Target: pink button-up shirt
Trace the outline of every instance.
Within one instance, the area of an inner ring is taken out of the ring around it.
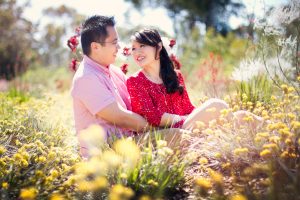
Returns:
[[[93,124],[97,124],[103,127],[108,136],[112,134],[124,133],[125,130],[118,128],[104,120],[96,117],[96,114],[111,103],[116,102],[125,109],[131,110],[131,105],[130,98],[126,86],[126,76],[120,69],[112,65],[107,68],[98,64],[87,56],[84,56],[83,60],[80,65],[73,78],[71,93],[73,100],[73,105],[75,124],[77,134],[82,130]],[[82,141],[79,140],[81,147],[86,148]]]

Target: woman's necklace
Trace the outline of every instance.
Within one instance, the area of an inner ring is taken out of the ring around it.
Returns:
[[[162,94],[162,95],[164,98],[165,105],[168,109],[168,103],[167,103],[165,91],[164,92],[165,86],[163,85],[161,85],[163,82],[161,78],[155,78],[150,76],[147,72],[143,71],[143,72],[146,77],[147,78],[152,82],[156,84],[160,84],[159,85],[156,85],[158,93]]]
[[[159,84],[163,83],[162,79],[159,77],[153,77],[149,75],[146,71],[143,71],[144,75],[151,81],[157,84]]]

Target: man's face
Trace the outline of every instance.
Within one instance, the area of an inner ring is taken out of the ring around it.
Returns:
[[[111,26],[108,26],[107,29],[108,36],[102,44],[98,43],[97,45],[98,48],[95,49],[95,55],[97,58],[98,63],[104,66],[107,66],[115,62],[118,51],[118,49],[120,49],[118,38],[118,35],[116,30],[115,27]]]

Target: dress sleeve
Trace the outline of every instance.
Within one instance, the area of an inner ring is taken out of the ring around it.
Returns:
[[[144,117],[145,117],[148,122],[152,125],[155,126],[159,126],[161,121],[162,115],[164,114],[161,110],[157,109],[153,103],[151,96],[148,93],[146,88],[143,88],[143,84],[142,81],[139,81],[138,78],[133,77],[129,77],[127,81],[127,88],[131,99],[132,111],[139,114]]]
[[[187,91],[186,88],[183,76],[180,71],[177,71],[179,82],[184,88],[183,95],[182,93],[183,97],[183,101],[185,106],[185,109],[186,113],[184,114],[190,114],[195,108],[195,107],[191,102]]]

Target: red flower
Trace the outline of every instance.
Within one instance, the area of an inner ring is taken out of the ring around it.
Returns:
[[[70,48],[72,52],[75,52],[77,47],[79,43],[78,38],[77,40],[77,35],[75,35],[71,37],[67,42],[68,47]]]
[[[176,43],[176,40],[174,39],[170,39],[170,44],[168,45],[172,48]]]
[[[131,55],[130,48],[124,47],[123,50],[122,54],[125,56],[127,56]]]
[[[75,72],[77,69],[77,59],[72,58],[70,65],[71,66],[69,66],[71,71]]]
[[[170,58],[174,65],[175,69],[180,69],[181,68],[181,64],[178,59],[174,54],[171,54]]]
[[[128,71],[128,64],[125,63],[125,65],[124,63],[121,67],[121,69],[125,75]]]

